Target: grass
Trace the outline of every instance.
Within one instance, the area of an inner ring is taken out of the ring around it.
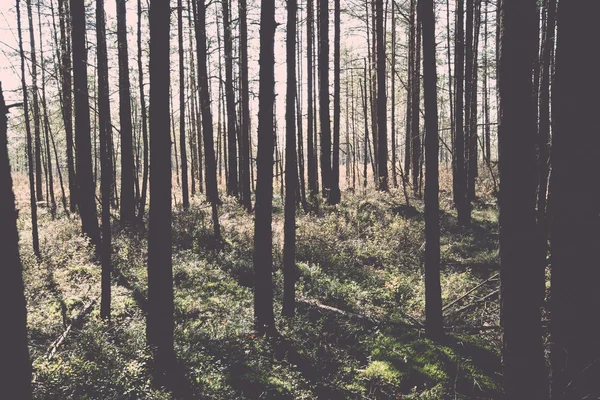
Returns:
[[[422,203],[415,199],[407,206],[400,191],[389,194],[374,193],[360,194],[345,193],[341,204],[335,207],[322,206],[319,215],[298,213],[297,225],[298,297],[297,316],[290,320],[280,317],[283,280],[282,272],[283,222],[281,199],[277,198],[273,221],[275,306],[279,336],[273,339],[256,336],[253,327],[253,218],[228,197],[220,209],[224,245],[215,246],[208,207],[195,198],[189,211],[173,210],[173,260],[175,299],[175,346],[189,398],[240,399],[353,399],[493,399],[501,397],[499,343],[497,298],[473,302],[498,288],[494,279],[447,310],[448,340],[440,345],[426,339],[420,324],[424,321],[424,228]],[[149,368],[150,355],[145,342],[147,232],[127,233],[114,229],[114,268],[112,322],[101,321],[97,305],[81,323],[73,327],[53,357],[48,358],[48,349],[89,301],[100,296],[100,267],[92,262],[92,250],[88,241],[80,236],[78,219],[61,215],[53,221],[46,209],[40,209],[41,261],[32,256],[26,195],[17,195],[21,210],[19,222],[28,312],[35,399],[169,399],[175,396],[155,383]],[[465,230],[457,225],[455,212],[444,205],[442,216],[442,297],[447,305],[497,272],[497,209],[482,202],[473,210],[473,226]],[[24,181],[17,181],[17,193],[27,191]]]

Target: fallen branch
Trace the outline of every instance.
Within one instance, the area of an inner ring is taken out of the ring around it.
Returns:
[[[53,358],[57,350],[64,341],[73,326],[83,319],[83,317],[87,315],[90,312],[97,301],[97,298],[94,298],[88,303],[72,321],[68,326],[64,332],[52,343],[47,352],[47,359],[50,360]]]
[[[311,305],[320,309],[336,313],[352,319],[353,318],[361,321],[365,321],[375,325],[379,325],[389,323],[392,321],[383,321],[372,318],[364,315],[358,314],[351,312],[342,310],[331,306],[325,305],[313,299],[303,298],[302,297],[297,299],[298,302],[305,304]],[[416,319],[407,314],[400,311],[396,310],[401,316],[411,321],[413,328],[423,328],[424,324]]]
[[[453,314],[457,314],[461,312],[474,306],[479,303],[487,300],[491,297],[499,293],[499,289],[490,293],[482,298],[475,301],[453,312]]]
[[[496,278],[500,275],[497,273],[492,276],[483,282],[473,288],[457,299],[442,308],[442,312],[443,312],[455,304],[462,300],[470,294],[472,293],[487,283]]]

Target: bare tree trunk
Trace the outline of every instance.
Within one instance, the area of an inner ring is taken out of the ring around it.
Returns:
[[[240,78],[241,82],[240,89],[242,116],[241,133],[240,166],[241,176],[241,197],[242,203],[246,210],[250,211],[252,207],[251,200],[251,178],[250,180],[251,168],[250,152],[251,146],[249,131],[250,120],[249,101],[248,62],[248,40],[247,17],[247,5],[246,0],[239,0],[240,39]]]
[[[284,235],[284,291],[282,315],[293,317],[295,313],[295,295],[296,267],[295,263],[296,249],[296,196],[298,180],[297,173],[295,121],[296,81],[296,56],[295,52],[296,42],[296,22],[298,5],[296,0],[289,0],[287,4],[287,36],[286,51],[287,74],[286,113],[286,158],[285,175],[286,185],[285,208]]]
[[[332,173],[331,150],[332,146],[331,139],[330,114],[329,105],[329,8],[328,1],[322,0],[317,0],[319,9],[319,27],[320,25],[319,49],[319,111],[321,130],[321,164],[322,186],[324,196],[330,204],[335,204],[335,198]]]
[[[314,129],[316,117],[313,114],[314,107],[313,102],[313,88],[314,84],[313,79],[313,54],[314,44],[313,40],[314,36],[314,13],[313,0],[307,0],[307,82],[308,96],[307,103],[308,107],[307,114],[307,142],[308,152],[307,156],[308,164],[308,186],[312,205],[316,206],[316,195],[318,191],[318,187],[317,178],[318,172],[316,164],[315,142],[316,132]]]
[[[597,180],[600,143],[597,133],[597,114],[600,104],[597,94],[600,89],[600,78],[597,73],[597,53],[582,51],[581,43],[589,38],[598,37],[599,29],[596,18],[600,10],[600,3],[591,0],[577,2],[559,1],[557,13],[557,43],[554,81],[552,87],[552,171],[550,181],[549,205],[552,266],[551,328],[552,399],[579,399],[596,397],[600,390],[599,373],[600,343],[597,333],[600,296],[596,288],[600,275],[596,260],[600,239],[600,216],[598,210],[600,187]]]
[[[425,159],[426,163],[425,200],[425,234],[426,238],[425,251],[425,272],[426,320],[425,325],[426,333],[432,340],[440,340],[444,337],[442,311],[442,304],[440,278],[440,237],[439,214],[439,163],[438,159],[439,147],[438,117],[437,110],[437,86],[435,28],[435,18],[433,0],[419,0],[419,11],[421,15],[423,42],[423,69],[425,116]]]
[[[168,2],[151,0],[149,17],[150,23],[150,81],[154,83],[150,87],[150,149],[152,162],[150,166],[150,197],[148,249],[148,308],[146,334],[148,343],[154,351],[155,368],[160,372],[168,372],[174,361],[173,336],[174,324],[173,318],[174,304],[173,296],[171,208],[172,204],[170,119],[169,102],[170,77],[169,24],[170,10]]]
[[[70,196],[69,203],[71,212],[76,212],[78,203],[77,196],[77,185],[75,173],[75,163],[73,151],[74,146],[73,141],[73,127],[72,102],[71,85],[72,81],[71,72],[71,60],[70,31],[67,27],[69,18],[65,0],[58,0],[59,14],[61,58],[62,92],[63,106],[61,107],[65,131],[66,139],[67,169],[68,173],[69,195]]]
[[[95,199],[95,189],[93,180],[90,129],[90,123],[87,69],[87,52],[85,40],[86,25],[84,1],[73,1],[71,5],[72,36],[73,46],[73,70],[75,101],[75,138],[77,150],[77,172],[79,209],[81,217],[83,233],[88,236],[98,252],[101,246]]]
[[[28,400],[32,398],[32,389],[31,382],[32,374],[27,339],[27,313],[22,274],[22,266],[19,253],[19,240],[17,228],[17,215],[8,153],[7,124],[7,117],[8,109],[5,103],[0,82],[0,218],[2,222],[0,226],[1,231],[0,250],[3,258],[2,265],[3,275],[0,281],[0,299],[5,306],[3,312],[3,339],[0,346],[2,357],[0,357],[0,371],[2,371],[3,391],[15,398]],[[19,30],[19,39],[21,39],[19,0],[17,0],[17,11]],[[18,40],[20,45],[22,50],[22,41]]]
[[[224,46],[225,74],[225,89],[227,113],[228,159],[228,170],[227,191],[229,195],[237,197],[238,193],[237,144],[235,101],[233,85],[233,44],[231,32],[231,18],[229,8],[229,0],[222,0],[223,22],[223,30],[224,34],[223,38]]]
[[[340,148],[340,115],[341,111],[340,102],[340,33],[341,26],[340,11],[340,0],[335,0],[334,3],[334,120],[333,139],[332,162],[332,174],[330,200],[330,204],[338,204],[341,198],[341,194],[339,184]]]
[[[391,12],[392,23],[391,64],[391,131],[392,161],[392,179],[393,187],[397,189],[398,185],[396,167],[397,162],[396,155],[396,88],[395,84],[396,64],[396,23],[395,4],[392,4],[392,14]]]
[[[274,75],[274,44],[276,24],[275,19],[275,0],[261,0],[260,47],[259,98],[259,115],[257,168],[257,183],[255,213],[254,252],[255,283],[254,290],[254,314],[256,330],[261,333],[272,333],[275,329],[273,308],[272,257],[272,227],[273,167],[273,135]]]
[[[206,58],[206,17],[204,0],[192,1],[194,11],[198,61],[199,92],[201,105],[204,142],[205,168],[206,170],[206,189],[207,199],[213,204],[212,211],[215,237],[220,238],[220,226],[216,206],[220,204],[218,193],[215,157],[213,135],[213,123],[208,85],[208,78]]]
[[[142,183],[141,198],[139,207],[138,220],[142,223],[145,211],[148,181],[149,167],[149,157],[148,134],[147,115],[144,82],[141,34],[142,11],[141,4],[141,0],[137,0],[137,7],[138,14],[137,25],[137,48],[138,70],[138,76],[140,96],[141,115],[143,151],[143,160],[144,166],[143,170]]]
[[[463,88],[464,88],[464,17],[464,0],[456,0],[456,7],[455,49],[455,94],[456,98],[455,105],[455,139],[453,152],[455,156],[455,169],[453,178],[456,182],[455,186],[454,201],[458,214],[458,220],[461,225],[468,226],[471,218],[469,205],[467,199],[467,187],[465,165],[465,153],[464,110]]]
[[[40,42],[40,56],[42,75],[42,105],[43,111],[44,133],[46,149],[46,168],[48,176],[47,180],[49,196],[50,204],[50,207],[52,218],[54,218],[56,214],[56,202],[54,192],[53,170],[52,163],[52,157],[50,147],[50,142],[51,130],[48,116],[48,112],[46,98],[46,73],[44,55],[41,28],[41,20],[40,5],[39,1],[37,5],[38,17],[38,31]]]
[[[377,103],[378,138],[376,151],[378,154],[378,189],[384,191],[388,191],[388,175],[387,160],[388,156],[387,135],[387,109],[386,86],[386,58],[384,33],[384,15],[383,0],[376,0],[377,38],[377,82],[378,86],[377,95],[378,96]]]
[[[500,98],[499,123],[499,164],[501,187],[499,198],[500,217],[501,305],[501,322],[503,329],[503,368],[504,390],[508,398],[547,399],[547,383],[544,368],[544,355],[540,307],[538,296],[539,279],[544,277],[536,271],[540,267],[535,214],[536,184],[535,174],[535,145],[536,141],[535,108],[532,99],[532,73],[536,52],[537,31],[535,23],[537,16],[535,0],[503,0],[501,7],[501,28],[499,70],[498,70]]]
[[[110,320],[111,306],[111,256],[112,252],[110,218],[110,198],[113,187],[113,162],[110,150],[110,140],[112,133],[109,92],[108,67],[105,26],[104,0],[96,0],[96,26],[98,73],[98,108],[101,169],[101,197],[102,243],[100,253],[102,267],[101,294],[101,318]]]
[[[34,154],[35,160],[36,192],[36,197],[37,201],[42,201],[44,197],[43,195],[42,176],[41,145],[41,139],[40,118],[37,81],[37,57],[35,43],[35,37],[32,12],[31,0],[26,0],[27,11],[29,27],[30,45],[31,50],[30,54],[31,60],[32,91],[33,109],[34,133]]]
[[[180,139],[181,166],[182,176],[182,199],[184,210],[189,208],[188,168],[185,124],[185,80],[183,34],[183,9],[182,0],[178,0],[177,4],[178,38],[179,73],[179,117]]]

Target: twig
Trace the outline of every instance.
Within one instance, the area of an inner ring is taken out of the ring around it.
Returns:
[[[486,280],[473,288],[457,299],[442,308],[442,312],[446,310],[458,302],[462,300],[470,294],[492,280],[498,277],[500,273],[496,273],[491,277]]]

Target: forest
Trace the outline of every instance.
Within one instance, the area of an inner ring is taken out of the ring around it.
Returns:
[[[600,399],[600,264],[596,251],[600,246],[600,129],[594,116],[600,109],[599,55],[590,45],[600,40],[599,0],[4,0],[0,4],[0,299],[3,318],[0,345],[0,399],[77,399],[446,399],[567,400]]]

